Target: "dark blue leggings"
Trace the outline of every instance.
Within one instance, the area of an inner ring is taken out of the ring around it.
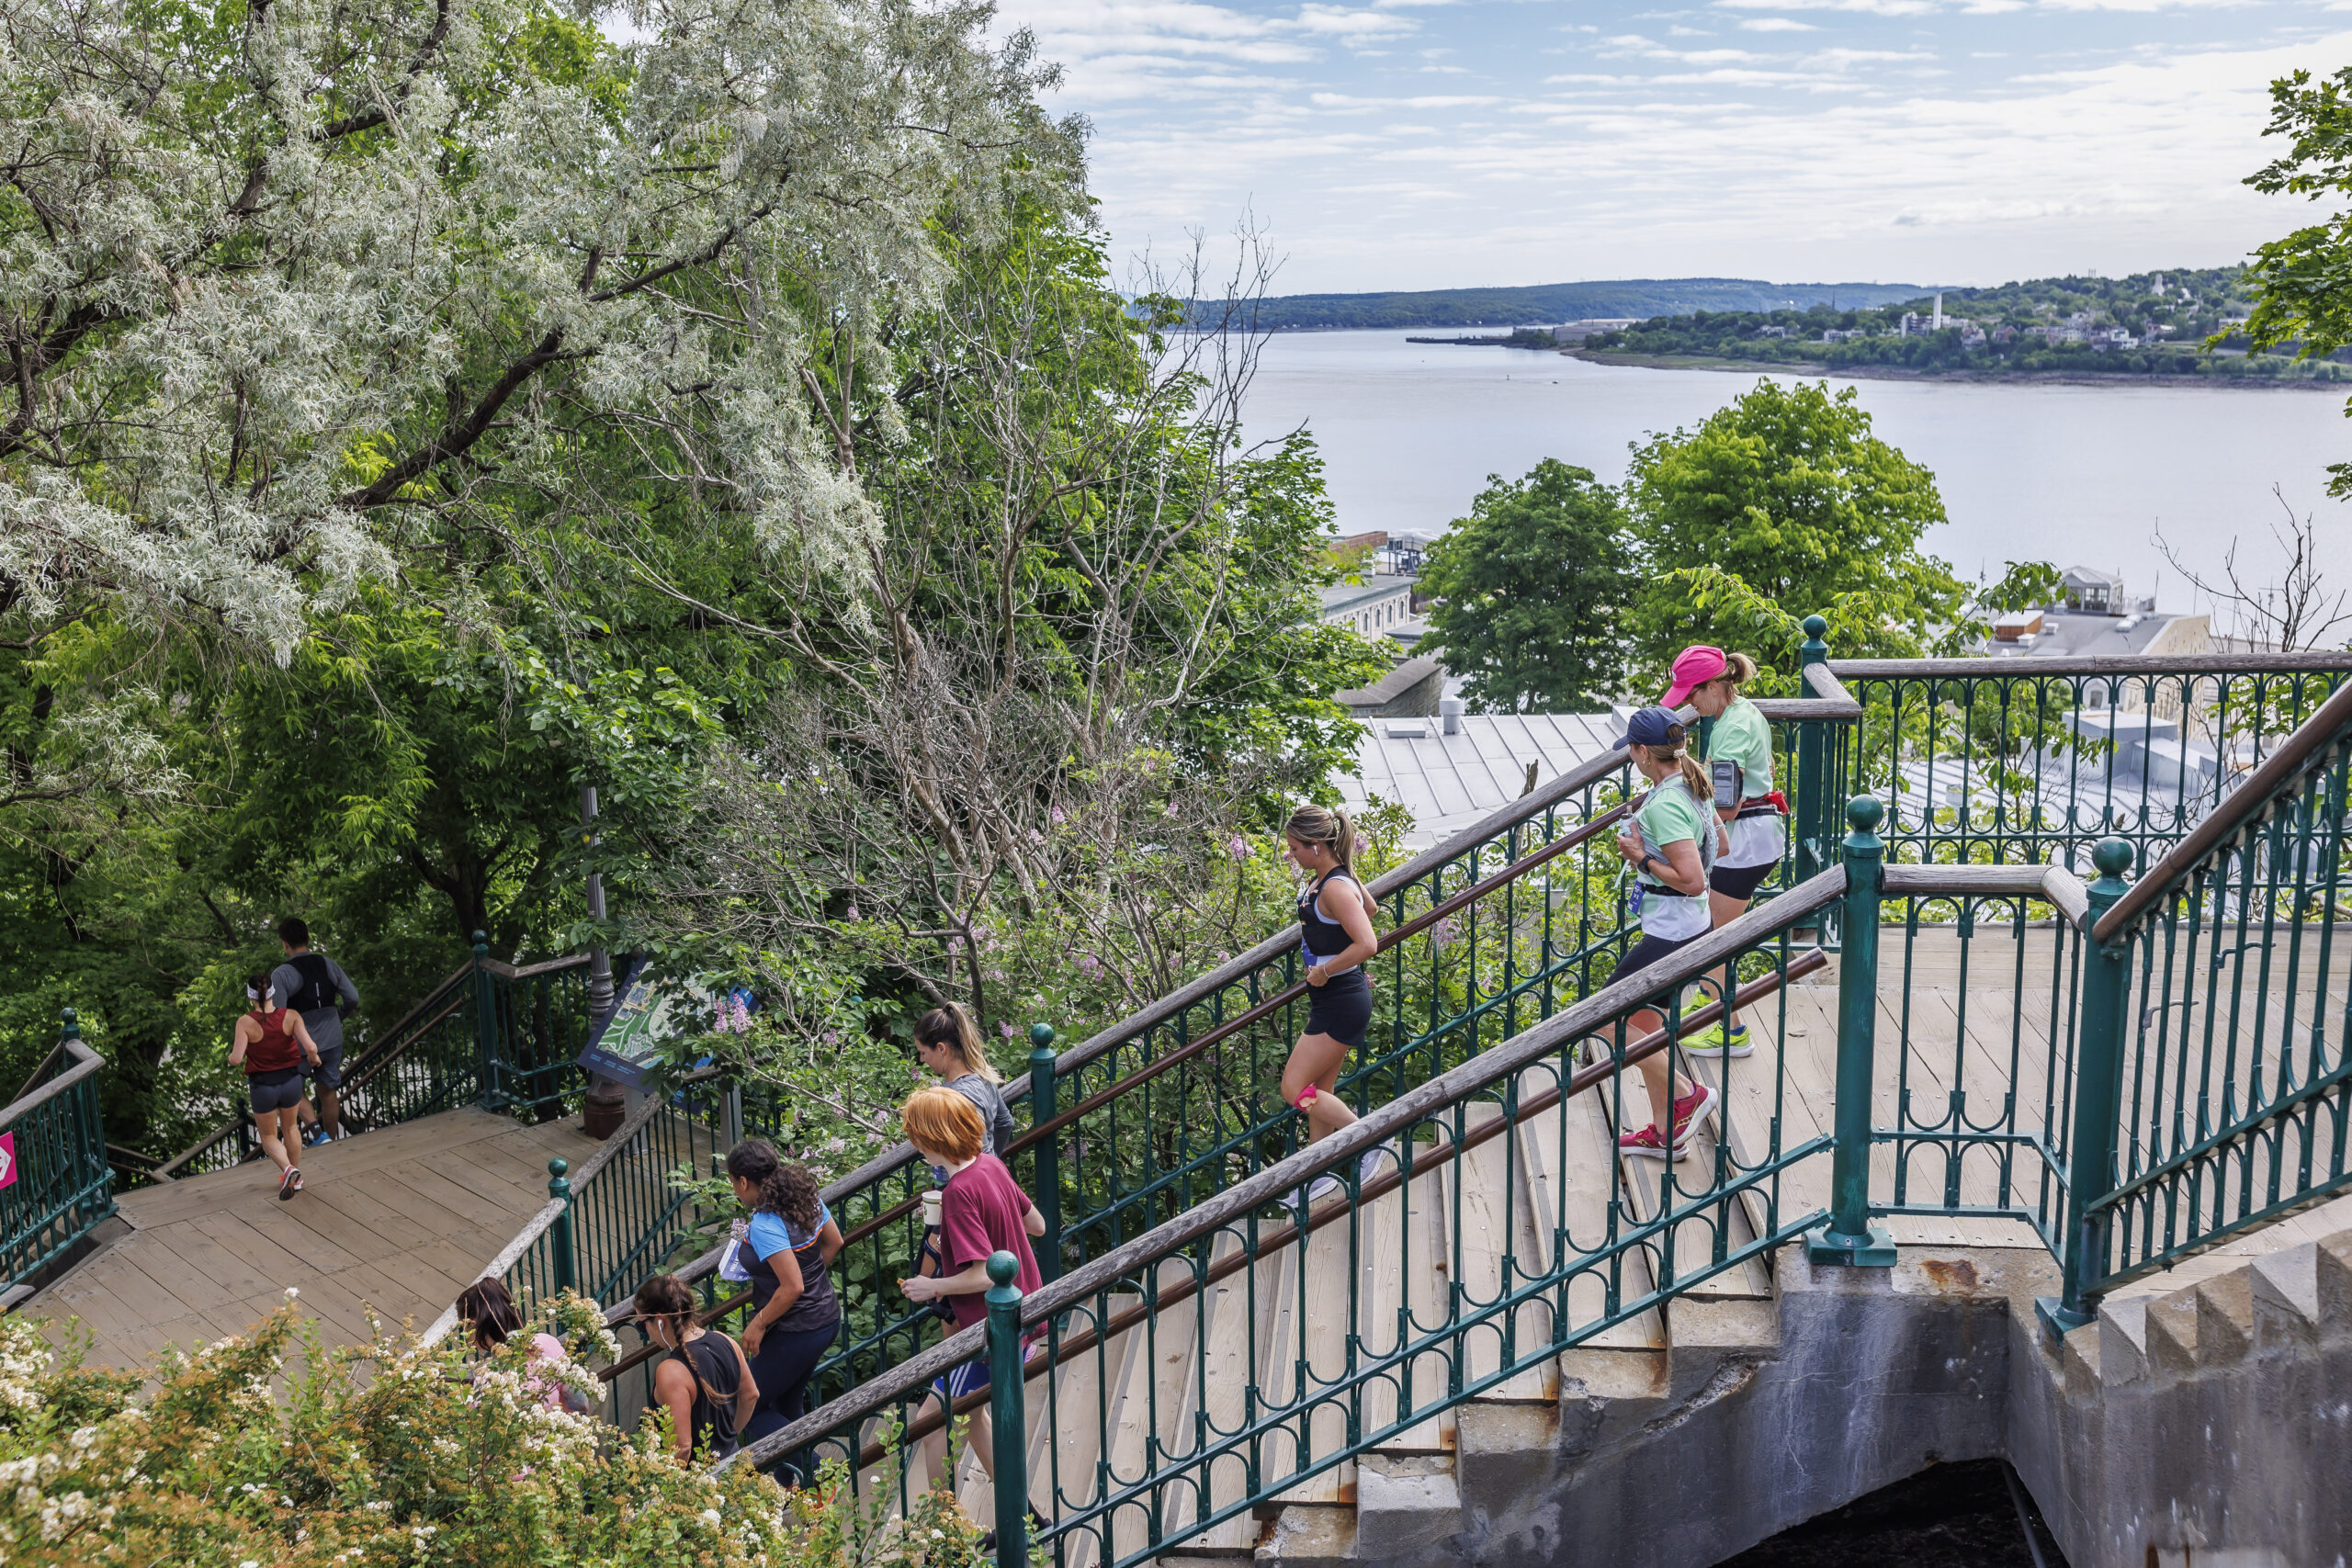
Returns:
[[[757,1407],[741,1431],[745,1444],[788,1426],[804,1414],[804,1399],[813,1371],[838,1336],[841,1322],[799,1331],[771,1330],[763,1336],[759,1353],[748,1359],[760,1393]]]

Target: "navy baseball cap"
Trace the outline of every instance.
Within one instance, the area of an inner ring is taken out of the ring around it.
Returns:
[[[1662,705],[1650,705],[1637,710],[1629,718],[1625,737],[1621,744],[1656,747],[1672,744],[1674,731],[1680,722],[1673,711]]]

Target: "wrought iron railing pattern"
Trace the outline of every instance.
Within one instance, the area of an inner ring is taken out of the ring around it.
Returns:
[[[65,1010],[59,1041],[12,1102],[0,1110],[0,1268],[6,1284],[15,1286],[56,1261],[115,1212],[114,1183],[100,1113],[97,1077],[105,1060],[83,1042],[74,1011]]]

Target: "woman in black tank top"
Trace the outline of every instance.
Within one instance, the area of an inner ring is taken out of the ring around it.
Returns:
[[[1313,879],[1297,902],[1310,1002],[1306,1024],[1287,1062],[1281,1085],[1283,1100],[1303,1113],[1309,1143],[1320,1141],[1358,1119],[1335,1092],[1339,1069],[1349,1050],[1363,1046],[1371,1020],[1372,994],[1366,964],[1377,949],[1373,901],[1351,871],[1356,829],[1345,813],[1309,805],[1295,812],[1285,827],[1287,858]],[[1310,1201],[1331,1194],[1340,1185],[1333,1177],[1317,1176],[1305,1195]],[[1368,1175],[1381,1150],[1366,1153],[1362,1168]]]
[[[655,1367],[655,1398],[672,1413],[677,1458],[682,1464],[692,1463],[698,1453],[705,1460],[723,1458],[735,1452],[740,1429],[757,1405],[758,1386],[740,1347],[726,1335],[696,1325],[693,1292],[673,1275],[662,1274],[647,1280],[634,1297],[639,1324],[650,1340],[669,1351]]]

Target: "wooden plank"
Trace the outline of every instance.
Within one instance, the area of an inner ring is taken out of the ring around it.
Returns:
[[[1138,1342],[1131,1358],[1109,1469],[1114,1489],[1146,1480],[1163,1466],[1165,1457],[1190,1450],[1193,1445],[1181,1420],[1188,1405],[1188,1372],[1198,1352],[1198,1296],[1193,1295],[1161,1308],[1130,1333]],[[1112,1522],[1113,1560],[1125,1560],[1147,1546],[1154,1514],[1164,1517],[1181,1486],[1157,1488],[1114,1512]],[[1171,1258],[1163,1263],[1159,1275],[1164,1286],[1190,1277],[1192,1271],[1184,1259]]]
[[[1277,1343],[1286,1362],[1294,1352],[1300,1365],[1284,1367],[1272,1409],[1309,1401],[1329,1390],[1330,1394],[1289,1423],[1291,1434],[1304,1436],[1305,1446],[1291,1456],[1291,1469],[1319,1461],[1346,1446],[1347,1396],[1337,1389],[1348,1368],[1349,1297],[1358,1254],[1353,1223],[1332,1223],[1311,1234],[1296,1276],[1297,1288],[1285,1305],[1298,1315],[1285,1326]],[[1279,1494],[1272,1504],[1336,1504],[1352,1500],[1356,1465],[1349,1459]]]
[[[1611,1204],[1622,1205],[1612,1132],[1600,1094],[1587,1091],[1521,1122],[1517,1132],[1527,1166],[1531,1226],[1539,1237],[1563,1236],[1568,1258],[1596,1250],[1616,1238],[1627,1218],[1622,1212],[1612,1219]],[[1611,1269],[1604,1265],[1576,1275],[1554,1300],[1573,1329],[1606,1315]],[[1645,1350],[1666,1348],[1663,1323],[1655,1309],[1611,1326],[1581,1343],[1588,1348]],[[1617,1269],[1620,1299],[1645,1296],[1654,1287],[1645,1252],[1629,1248]],[[1546,1261],[1555,1260],[1555,1242],[1543,1242]]]
[[[1255,1283],[1261,1277],[1254,1265],[1209,1286],[1202,1331],[1202,1364],[1195,1386],[1196,1407],[1206,1414],[1207,1445],[1213,1449],[1246,1425],[1257,1306]],[[1170,1487],[1166,1506],[1169,1545],[1204,1552],[1244,1551],[1254,1546],[1259,1529],[1249,1511],[1189,1537],[1185,1533],[1193,1521],[1248,1495],[1246,1452],[1238,1448],[1212,1461],[1205,1470],[1205,1506],[1201,1495],[1202,1471],[1196,1466],[1185,1472],[1190,1484]],[[1230,1229],[1217,1234],[1212,1256],[1219,1260],[1240,1248],[1243,1239]]]
[[[1539,1272],[1542,1259],[1527,1220],[1526,1172],[1517,1138],[1502,1134],[1474,1146],[1447,1168],[1447,1192],[1460,1194],[1451,1212],[1460,1227],[1455,1253],[1464,1317],[1493,1305],[1521,1286],[1533,1261]],[[1548,1343],[1551,1332],[1550,1304],[1540,1302],[1495,1316],[1465,1332],[1462,1339],[1464,1383],[1492,1376],[1503,1364],[1507,1345],[1517,1357],[1524,1345]],[[1521,1371],[1479,1397],[1498,1403],[1545,1402],[1557,1397],[1556,1368],[1549,1363]],[[1498,1121],[1506,1112],[1501,1105],[1480,1101],[1465,1108],[1464,1132]]]

